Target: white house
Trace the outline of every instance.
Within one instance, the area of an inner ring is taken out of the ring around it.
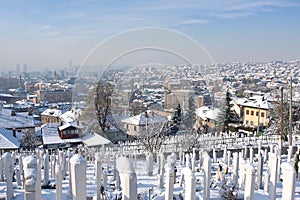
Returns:
[[[150,124],[159,124],[164,123],[167,119],[167,118],[160,116],[156,114],[152,111],[147,111],[147,112],[139,114],[140,115],[133,116],[122,120],[123,125],[124,123],[124,128],[125,128],[128,135],[136,136],[140,134],[141,128],[142,127],[143,127]]]

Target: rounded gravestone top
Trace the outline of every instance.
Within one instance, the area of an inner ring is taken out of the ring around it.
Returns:
[[[27,167],[25,168],[36,168],[37,163],[37,159],[33,156],[26,156],[23,161],[24,165],[25,166]]]
[[[119,157],[118,159],[117,157],[116,164],[117,170],[121,173],[135,173],[134,167],[133,166],[130,160],[126,157]]]
[[[102,158],[101,153],[97,152],[96,154],[95,152],[95,158],[97,161],[101,161]]]
[[[171,164],[172,163],[166,163],[164,167],[166,171],[166,172],[171,173],[169,172],[173,173],[173,168]]]
[[[86,160],[84,158],[81,154],[76,154],[72,156],[70,160],[70,163],[75,165],[78,164],[86,164]]]
[[[294,169],[294,167],[290,164],[286,162],[281,164],[281,168],[282,170],[293,171]]]

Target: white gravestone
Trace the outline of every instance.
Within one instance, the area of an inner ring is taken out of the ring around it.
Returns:
[[[56,173],[56,200],[62,200],[62,181],[63,177],[60,165],[56,165],[56,171],[55,169]]]
[[[183,175],[184,173],[185,185],[185,192],[184,199],[187,200],[195,200],[196,192],[196,179],[194,173],[191,169],[187,168],[184,168],[182,171]]]
[[[146,172],[148,176],[153,176],[153,157],[152,153],[147,153],[146,156]]]
[[[32,156],[26,156],[23,161],[24,177],[24,191],[25,189],[24,196],[24,200],[36,200],[36,193],[37,175],[37,159]]]
[[[43,183],[44,185],[48,185],[49,181],[49,167],[50,169],[49,164],[49,155],[48,150],[44,156],[44,176]]]
[[[4,173],[6,181],[7,188],[6,191],[7,199],[9,200],[13,198],[13,179],[12,181],[13,175],[13,168],[14,170],[13,163],[13,158],[12,158],[10,153],[7,152],[2,156],[4,160]]]
[[[211,170],[211,159],[207,153],[208,152],[204,152],[203,159],[204,157],[203,163],[204,179],[204,187],[203,196],[203,200],[209,200],[210,198],[210,186]]]
[[[122,200],[133,200],[137,199],[137,177],[132,164],[128,158],[124,157],[119,157],[117,160],[117,169],[120,175],[121,184],[122,192]]]
[[[253,200],[254,196],[255,180],[255,170],[252,164],[247,164],[246,167],[246,176],[245,187],[244,196],[244,200]]]
[[[269,190],[269,194],[270,200],[275,200],[276,198],[276,189],[278,168],[278,159],[277,155],[273,153],[269,153],[269,158],[270,164],[269,162],[270,171],[270,175]]]
[[[172,165],[169,163],[168,162],[165,166],[166,178],[166,187],[165,196],[165,200],[173,200],[174,181],[174,171]]]
[[[295,199],[295,195],[296,177],[295,170],[291,164],[287,163],[283,163],[281,166],[282,169],[283,179],[282,199],[287,200],[293,200]]]
[[[79,154],[75,154],[70,160],[71,170],[72,184],[71,182],[72,188],[72,194],[73,200],[81,200],[86,199],[86,171],[87,163],[83,156]]]
[[[264,160],[262,156],[261,152],[258,152],[257,159],[258,159],[257,170],[257,183],[258,189],[263,189],[262,179],[263,171],[263,164]]]
[[[95,174],[96,178],[95,179],[95,183],[97,190],[97,200],[100,200],[100,196],[101,196],[100,192],[100,188],[102,183],[102,166],[101,155],[100,153],[96,153],[95,156]]]
[[[238,178],[239,162],[239,157],[237,152],[233,153],[233,180],[236,186],[237,184],[238,186]]]

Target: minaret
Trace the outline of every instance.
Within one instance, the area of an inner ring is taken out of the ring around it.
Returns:
[[[19,87],[22,88],[23,88],[22,85],[22,76],[20,74],[19,79]]]

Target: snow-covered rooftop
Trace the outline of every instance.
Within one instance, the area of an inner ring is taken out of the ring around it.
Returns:
[[[112,144],[111,141],[98,134],[94,133],[95,134],[89,134],[85,135],[82,139],[84,144],[89,147],[104,145]]]
[[[217,108],[205,106],[203,106],[195,110],[196,115],[205,120],[208,119],[216,120],[218,116],[218,115],[221,111]]]
[[[74,123],[68,123],[64,124],[58,127],[59,130],[64,130],[70,127],[74,127],[78,129],[82,129],[83,127],[78,125]]]
[[[124,119],[125,120],[122,120],[123,123],[135,125],[140,126],[148,124],[162,123],[162,122],[166,121],[166,118],[160,116],[150,111],[149,111],[145,113],[142,113],[138,115]]]
[[[82,142],[82,140],[81,138],[63,139],[60,138],[58,130],[61,125],[60,123],[47,123],[49,124],[45,124],[41,127],[42,131],[41,130],[42,134],[43,144],[46,145],[56,144],[60,144],[75,143]]]
[[[269,103],[266,101],[259,100],[256,100],[252,101],[248,101],[242,104],[242,106],[247,107],[257,108],[264,109],[268,110],[270,107]]]
[[[41,127],[42,129],[42,133],[43,143],[44,145],[53,144],[63,144],[66,142],[59,137],[58,128],[60,124],[61,123],[47,123],[49,124],[45,124]]]
[[[20,147],[20,143],[17,138],[13,136],[13,131],[2,128],[0,128],[0,149],[18,149]]]
[[[82,112],[82,109],[81,109],[77,107],[73,107],[72,109],[60,115],[59,117],[63,122],[67,123],[76,121],[80,116]]]
[[[36,123],[37,123],[33,116],[29,116],[26,111],[26,113],[18,113],[17,111],[15,116],[12,116],[11,114],[12,110],[8,109],[2,109],[0,112],[0,127],[3,128],[22,128],[35,127]]]
[[[243,97],[241,98],[237,97],[233,97],[233,101],[236,102],[237,105],[240,105],[246,102],[247,100],[248,99]]]
[[[43,113],[42,111],[41,115],[51,116],[55,117],[59,117],[62,113],[61,109],[51,108],[46,109]]]

